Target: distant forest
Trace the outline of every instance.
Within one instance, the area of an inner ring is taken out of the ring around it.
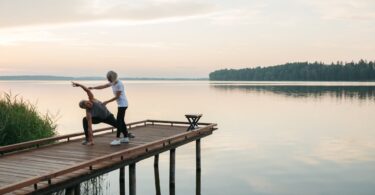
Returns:
[[[310,62],[300,62],[290,63],[268,67],[262,67],[239,69],[225,69],[212,72],[208,75],[210,80],[227,81],[375,81],[375,61],[369,61],[361,60],[358,62],[353,62],[347,63],[339,62],[328,65],[320,62],[308,63]]]

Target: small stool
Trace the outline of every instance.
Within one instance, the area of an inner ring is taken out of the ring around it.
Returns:
[[[198,122],[202,116],[202,114],[186,114],[185,116],[189,122],[190,126],[188,127],[187,131],[191,130],[195,130],[193,129],[198,128]]]

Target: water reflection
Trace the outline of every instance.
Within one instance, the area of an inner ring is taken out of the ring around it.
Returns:
[[[325,138],[321,138],[315,146],[309,150],[308,155],[305,153],[300,153],[298,152],[295,154],[296,160],[300,160],[308,164],[315,165],[324,161],[328,161],[333,162],[339,164],[344,164],[364,162],[375,162],[375,153],[374,155],[375,147],[375,143],[370,140],[364,139],[359,140],[354,138],[341,138],[327,137]]]
[[[109,186],[109,182],[107,180],[106,182],[108,175],[106,174],[100,176],[92,178],[79,184],[80,186],[80,192],[76,192],[79,194],[84,195],[97,195],[106,194],[108,190]],[[51,194],[53,195],[61,195],[68,194],[65,189],[54,193]]]
[[[81,193],[79,193],[83,195],[98,194],[103,194],[105,190],[104,191],[106,184],[109,184],[105,182],[104,182],[106,176],[102,175],[101,176],[93,178],[87,181],[82,183],[81,186]]]
[[[375,119],[375,83],[325,83],[309,82],[291,83],[275,82],[271,83],[251,82],[174,82],[131,81],[125,83],[131,105],[127,117],[127,121],[136,121],[148,118],[174,120],[185,120],[184,114],[191,112],[204,113],[203,122],[217,122],[220,129],[211,136],[204,139],[202,143],[202,194],[209,195],[246,194],[262,195],[266,194],[275,195],[305,194],[309,195],[328,194],[350,195],[354,194],[371,195],[375,193]],[[54,113],[60,110],[61,116],[58,122],[60,134],[82,132],[81,119],[83,114],[76,102],[85,97],[80,91],[73,91],[69,82],[0,82],[0,90],[7,91],[11,89],[14,94],[20,94],[33,102],[39,99],[38,108],[44,114],[48,109]],[[176,192],[180,194],[195,194],[195,144],[191,143],[177,149],[176,158],[177,165]],[[155,185],[153,159],[151,158],[137,163],[137,194],[155,194]],[[98,194],[110,195],[119,193],[119,171],[113,171],[101,182],[103,187]],[[160,154],[160,186],[161,194],[167,194],[169,181],[169,153]],[[112,97],[111,89],[95,91],[95,95],[100,99],[107,99]],[[102,82],[86,81],[86,85],[97,85]],[[116,111],[116,104],[110,104],[108,109]],[[90,194],[84,192],[82,183],[82,194]]]
[[[345,98],[366,100],[375,99],[375,86],[310,86],[306,85],[306,86],[299,85],[295,86],[289,85],[249,85],[215,84],[211,84],[210,87],[218,90],[229,91],[240,91],[248,93],[262,93],[260,94],[270,93],[287,96],[288,97],[295,97],[299,98],[304,97],[311,97],[316,98],[324,96],[328,96],[333,97],[340,99]]]

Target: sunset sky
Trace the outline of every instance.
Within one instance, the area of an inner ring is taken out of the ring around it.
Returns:
[[[224,68],[237,68],[274,65],[294,61],[321,61],[329,63],[333,61],[356,61],[360,59],[375,60],[375,0],[232,0],[213,0],[209,1],[187,0],[13,0],[0,0],[0,75],[46,74],[72,76],[102,76],[110,69],[115,70],[123,77],[208,77],[208,73],[214,70]]]

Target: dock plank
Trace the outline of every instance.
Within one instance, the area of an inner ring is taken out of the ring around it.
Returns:
[[[177,143],[187,139],[188,137],[193,138],[205,133],[211,134],[217,124],[211,124],[192,132],[186,132],[187,126],[177,126],[157,124],[151,125],[141,121],[147,125],[141,125],[128,129],[137,137],[130,139],[130,143],[122,144],[118,146],[110,146],[110,142],[115,139],[116,132],[105,132],[94,136],[94,146],[81,145],[82,138],[75,139],[26,150],[13,152],[0,157],[0,193],[23,194],[33,193],[34,189],[32,184],[38,184],[38,189],[50,188],[46,180],[51,179],[52,183],[56,184],[70,180],[90,173],[89,165],[93,166],[93,170],[104,169],[119,163],[123,163],[125,159],[137,158],[140,156],[147,156],[150,150],[160,149],[173,143]],[[8,147],[14,149],[17,147]]]

